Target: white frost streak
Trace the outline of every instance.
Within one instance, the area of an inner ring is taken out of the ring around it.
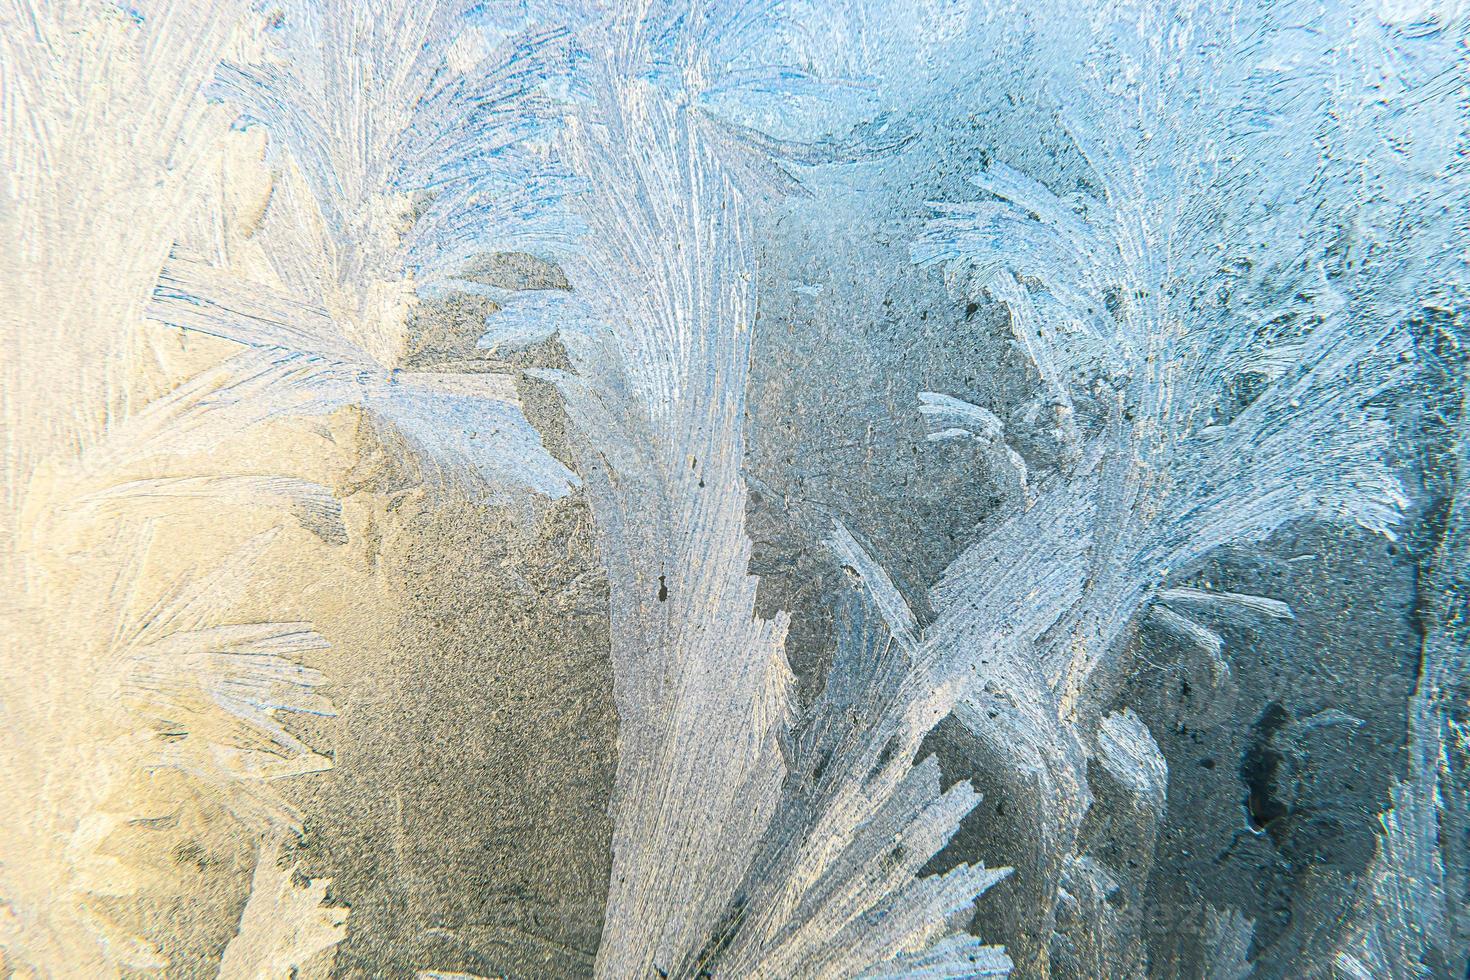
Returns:
[[[568,270],[607,334],[567,337],[579,378],[559,377],[573,419],[587,438],[582,470],[597,510],[611,589],[612,642],[620,729],[612,882],[597,969],[598,976],[791,976],[854,976],[896,956],[916,956],[917,971],[946,956],[920,957],[924,945],[948,934],[946,919],[971,903],[998,873],[961,866],[942,878],[916,879],[917,871],[947,840],[976,798],[965,786],[940,795],[934,766],[912,766],[920,738],[946,713],[911,697],[926,682],[913,675],[877,734],[833,763],[832,795],[819,806],[794,812],[780,741],[791,721],[784,618],[757,620],[744,519],[744,405],[755,303],[754,229],[789,183],[761,145],[697,109],[699,86],[719,84],[722,53],[762,51],[765,11],[743,3],[686,6],[677,2],[623,11],[582,40],[601,59],[589,71],[593,104],[576,119],[566,142],[568,159],[586,182],[587,250]],[[890,584],[878,601],[905,643],[917,628]],[[976,943],[950,941],[947,950],[995,966],[1000,954]],[[848,540],[855,573],[878,582]]]
[[[236,935],[226,947],[220,966],[219,980],[324,980],[330,973],[333,948],[346,936],[347,909],[324,905],[330,880],[313,878],[297,885],[295,868],[281,866],[280,845],[262,845],[252,880],[250,895],[243,912]]]
[[[608,77],[601,92],[600,117],[581,124],[573,158],[598,193],[588,208],[590,254],[577,281],[598,283],[602,315],[612,328],[626,369],[627,398],[610,421],[600,420],[590,395],[569,394],[573,418],[592,433],[616,473],[606,481],[589,478],[601,526],[612,593],[613,656],[620,729],[612,880],[597,973],[606,977],[645,976],[659,969],[674,975],[711,938],[773,813],[785,772],[777,740],[789,721],[789,672],[784,657],[785,618],[761,622],[754,614],[756,580],[746,573],[751,546],[744,529],[743,405],[754,298],[745,201],[695,116],[674,106],[647,83]],[[607,374],[610,366],[601,357],[577,365],[584,374]]]
[[[944,846],[980,799],[965,781],[942,793],[936,758],[912,764],[923,737],[950,708],[954,688],[927,688],[915,618],[889,578],[840,523],[830,543],[836,556],[858,579],[847,628],[840,635],[838,656],[797,751],[797,769],[767,851],[753,868],[736,930],[716,971],[716,976],[781,978],[795,975],[830,978],[862,976],[960,977],[1006,975],[1011,963],[1002,951],[954,928],[972,915],[975,899],[1010,871],[961,864],[942,875],[921,878],[921,870]]]
[[[1161,811],[1165,801],[1168,775],[1167,766],[1160,750],[1143,722],[1129,709],[1105,716],[1097,733],[1097,759],[1105,770],[1134,797],[1148,803],[1156,811]]]

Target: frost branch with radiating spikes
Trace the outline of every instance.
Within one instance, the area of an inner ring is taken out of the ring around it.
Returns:
[[[938,765],[933,755],[914,765],[921,739],[951,707],[946,694],[927,685],[924,641],[914,616],[889,577],[841,523],[835,523],[829,546],[851,575],[838,650],[821,697],[810,713],[795,752],[793,776],[765,847],[750,871],[730,934],[722,938],[711,968],[716,976],[780,977],[797,973],[821,977],[886,976],[908,963],[915,976],[963,976],[977,962],[1001,976],[1010,969],[1003,951],[952,929],[950,923],[1010,870],[961,865],[942,876],[922,877],[921,870],[952,836],[980,799],[964,781],[941,793]],[[925,696],[930,703],[920,708],[914,697]]]
[[[262,219],[246,230],[213,228],[207,221],[174,250],[155,291],[148,315],[162,322],[249,346],[312,357],[325,374],[343,379],[323,408],[355,403],[391,421],[423,451],[454,470],[472,473],[496,495],[503,484],[555,498],[570,491],[577,479],[548,454],[521,413],[511,385],[487,380],[489,372],[508,369],[476,348],[492,315],[512,299],[491,300],[477,285],[453,279],[478,252],[520,253],[532,248],[553,257],[569,243],[572,226],[558,203],[567,186],[546,147],[555,113],[547,84],[565,58],[566,32],[558,27],[506,30],[477,5],[457,2],[405,3],[389,12],[337,1],[289,5],[272,37],[276,45],[260,64],[228,66],[214,89],[246,122],[264,127],[275,167]],[[233,235],[241,240],[227,252],[211,247],[212,240]],[[435,345],[433,355],[420,350],[427,338]]]
[[[1413,376],[1405,318],[1414,313],[1437,237],[1454,232],[1444,220],[1404,247],[1398,264],[1371,266],[1354,277],[1326,270],[1336,229],[1324,216],[1347,205],[1315,173],[1324,155],[1316,135],[1345,115],[1368,112],[1359,88],[1322,86],[1327,71],[1361,53],[1326,50],[1342,32],[1336,10],[1183,4],[1098,7],[1084,31],[1060,8],[1032,20],[1064,126],[1089,164],[1091,191],[1063,193],[996,161],[974,179],[987,196],[971,203],[935,203],[933,220],[912,250],[915,262],[946,266],[951,283],[972,282],[1009,311],[1012,329],[1051,398],[1067,406],[1083,391],[1103,407],[1077,463],[1033,478],[1038,504],[1014,514],[958,559],[934,594],[940,624],[956,632],[955,651],[985,650],[975,684],[988,709],[964,711],[996,754],[994,764],[1013,769],[1024,804],[1063,829],[1040,843],[1020,877],[1057,874],[1056,850],[1070,847],[1087,800],[1025,795],[1040,760],[1061,786],[1082,787],[1081,758],[1062,741],[1024,736],[1031,726],[1095,728],[1087,699],[1105,680],[1132,622],[1175,574],[1224,544],[1259,541],[1288,522],[1311,518],[1350,523],[1390,536],[1407,497],[1388,461],[1390,427],[1383,401]],[[1223,665],[1219,635],[1165,604],[1153,616]],[[1385,156],[1381,147],[1328,148],[1328,160],[1350,189]],[[1041,597],[1059,595],[1027,652],[1003,625]],[[1283,612],[1271,599],[1248,603],[1269,617]],[[1035,562],[1049,571],[1030,578],[1013,574]],[[1422,111],[1452,113],[1447,95]],[[1390,29],[1366,22],[1352,25],[1359,35]],[[1200,597],[1175,591],[1178,605],[1200,604]]]

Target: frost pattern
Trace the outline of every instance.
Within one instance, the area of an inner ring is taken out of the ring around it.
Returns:
[[[113,911],[155,884],[163,844],[117,852],[120,830],[198,812],[261,844],[236,937],[220,953],[221,976],[324,975],[355,918],[280,862],[301,818],[275,783],[332,767],[287,718],[333,717],[316,624],[243,612],[274,548],[344,546],[353,536],[336,491],[283,458],[279,473],[244,464],[242,442],[279,428],[318,433],[345,411],[393,431],[431,479],[526,515],[572,494],[591,503],[606,576],[618,734],[611,877],[595,973],[598,977],[950,977],[1139,974],[1147,968],[1140,900],[1168,802],[1169,766],[1140,716],[1114,706],[1128,640],[1149,627],[1192,645],[1217,690],[1233,682],[1223,623],[1292,619],[1283,598],[1200,588],[1178,577],[1221,546],[1257,543],[1297,520],[1353,525],[1392,539],[1413,501],[1394,457],[1392,405],[1420,378],[1411,320],[1463,309],[1466,280],[1466,13],[1449,5],[1143,2],[972,4],[957,0],[636,0],[628,3],[296,0],[281,4],[5,0],[0,12],[1,240],[5,427],[3,749],[7,819],[0,822],[0,942],[7,966],[39,975],[122,976],[171,966]],[[900,249],[967,303],[997,306],[1039,392],[1029,409],[1050,452],[1027,452],[999,414],[954,392],[924,391],[911,408],[934,448],[965,444],[1005,500],[929,588],[930,617],[840,521],[826,544],[849,581],[836,598],[836,653],[811,704],[800,704],[786,653],[787,615],[758,616],[747,516],[747,411],[763,249],[777,226],[845,182],[901,191],[906,150],[997,72],[1031,80],[1084,165],[1073,184],[1003,152],[971,164],[965,195],[911,205],[928,219]],[[1438,591],[1411,711],[1412,757],[1351,916],[1326,937],[1331,969],[1347,977],[1463,975],[1469,943],[1464,714],[1464,459],[1429,585]],[[985,817],[969,781],[946,781],[924,741],[948,717],[968,731],[1024,838],[1016,869],[941,860],[964,821]],[[173,575],[152,544],[182,507],[203,503],[266,525]],[[1248,976],[1254,925],[1235,910],[1207,909],[1211,976]],[[1024,929],[1007,951],[967,932],[977,901],[1003,880]],[[554,385],[571,435],[554,455],[548,420],[521,400],[531,381]],[[1112,813],[1137,844],[1136,862],[1096,847],[1087,816]],[[182,377],[167,377],[159,346],[179,333],[204,346]]]
[[[1457,224],[1427,216],[1445,176],[1463,181],[1450,143],[1423,129],[1400,145],[1375,142],[1368,118],[1379,106],[1372,92],[1344,82],[1395,44],[1422,60],[1394,82],[1418,90],[1420,112],[1463,134],[1454,96],[1429,81],[1453,56],[1448,26],[1432,21],[1422,35],[1358,12],[1293,5],[1117,4],[1090,11],[1084,31],[1061,11],[1035,18],[1037,42],[1054,56],[1042,67],[1060,119],[1088,163],[1090,187],[1055,189],[998,161],[973,176],[976,201],[934,204],[935,216],[913,251],[916,262],[943,265],[957,289],[1004,304],[1015,336],[1047,390],[1059,460],[1056,471],[1034,480],[1035,503],[1018,498],[1010,517],[957,560],[933,592],[942,627],[960,661],[980,656],[965,718],[1034,813],[1031,881],[1059,883],[1075,851],[1090,792],[1084,764],[1104,747],[1090,692],[1109,689],[1121,644],[1141,611],[1203,649],[1221,681],[1229,673],[1222,642],[1199,616],[1228,606],[1272,617],[1288,612],[1270,597],[1201,596],[1170,587],[1170,576],[1221,545],[1257,540],[1299,517],[1349,521],[1390,536],[1408,499],[1386,456],[1391,429],[1381,400],[1412,378],[1413,347],[1405,322],[1442,287],[1438,266]],[[1034,920],[1043,931],[1053,928],[1057,892],[1041,888]],[[1428,224],[1401,241],[1391,229]]]

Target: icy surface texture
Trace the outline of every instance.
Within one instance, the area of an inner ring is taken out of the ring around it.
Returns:
[[[0,966],[16,977],[1174,978],[1454,978],[1470,976],[1470,520],[1465,503],[1470,282],[1470,10],[1459,0],[282,0],[0,0],[0,325],[5,481],[0,519]]]

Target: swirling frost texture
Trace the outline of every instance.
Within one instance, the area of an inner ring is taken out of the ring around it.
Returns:
[[[0,288],[4,349],[3,661],[0,665],[0,951],[14,976],[478,977],[1464,976],[1470,954],[1464,524],[1470,13],[1450,0],[996,3],[961,0],[297,0],[263,6],[222,0],[0,0]]]

